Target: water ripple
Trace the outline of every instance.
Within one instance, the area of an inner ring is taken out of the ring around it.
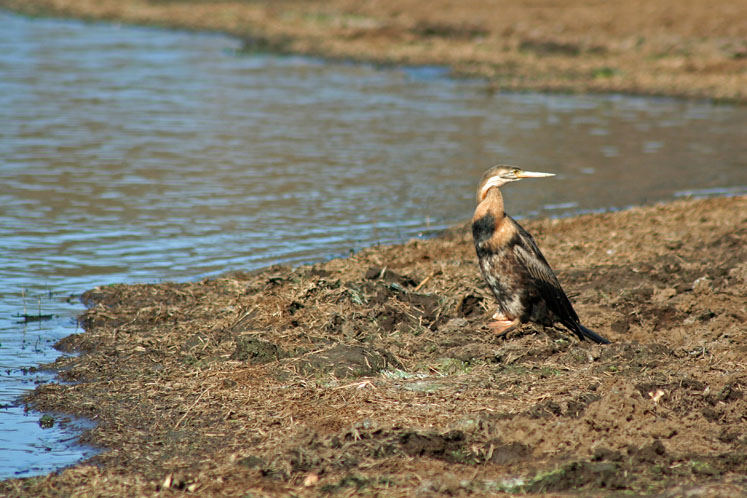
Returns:
[[[246,270],[280,262],[295,264],[345,254],[372,244],[397,242],[468,219],[472,208],[475,182],[487,166],[502,161],[560,174],[553,180],[520,183],[506,190],[507,205],[514,215],[562,215],[579,211],[590,212],[676,197],[744,193],[747,177],[744,131],[747,109],[659,98],[517,94],[493,94],[482,81],[449,81],[441,68],[378,69],[367,65],[333,64],[309,58],[243,54],[240,42],[226,37],[46,19],[31,19],[0,13],[0,234],[4,251],[0,252],[0,364],[6,368],[0,396],[0,438],[0,476],[40,474],[90,454],[90,450],[69,445],[65,430],[43,431],[36,424],[39,414],[27,413],[16,402],[18,394],[52,378],[51,374],[25,375],[20,368],[54,360],[53,343],[76,330],[72,316],[82,310],[74,297],[94,286],[117,282],[195,279],[232,270]],[[12,316],[33,308],[60,318],[20,326]]]

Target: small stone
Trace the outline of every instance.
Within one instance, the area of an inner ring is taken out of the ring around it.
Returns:
[[[458,334],[460,333],[469,326],[469,322],[463,318],[452,318],[445,324],[439,329],[446,333],[451,333]]]
[[[709,294],[712,290],[712,281],[706,276],[702,276],[695,280],[692,285],[693,291],[697,294]]]

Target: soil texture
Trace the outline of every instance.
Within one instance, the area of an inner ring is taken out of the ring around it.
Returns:
[[[734,496],[747,494],[747,197],[681,201],[613,213],[525,222],[559,276],[584,324],[613,340],[609,346],[580,342],[566,330],[527,325],[501,340],[486,327],[495,306],[478,270],[470,233],[464,226],[430,240],[413,240],[403,245],[369,248],[347,258],[299,268],[276,267],[197,282],[107,286],[91,290],[83,297],[90,307],[81,318],[85,331],[60,341],[59,349],[81,353],[55,362],[63,382],[39,386],[26,400],[30,407],[51,414],[62,412],[88,417],[98,424],[84,438],[103,450],[91,460],[47,476],[0,482],[0,494],[37,496],[190,494],[231,496],[350,495],[421,496],[514,493],[558,493]]]

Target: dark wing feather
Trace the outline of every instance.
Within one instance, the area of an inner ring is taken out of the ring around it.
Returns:
[[[540,295],[544,300],[548,309],[554,313],[559,321],[581,336],[581,332],[577,326],[580,320],[563,290],[556,276],[544,257],[533,238],[527,231],[512,219],[510,220],[517,226],[520,242],[514,246],[514,254],[526,269],[534,285],[538,290]]]
[[[525,230],[516,221],[509,217],[517,230],[519,241],[513,247],[513,251],[516,258],[524,267],[531,280],[531,284],[535,287],[548,308],[562,324],[572,331],[582,340],[587,338],[599,344],[609,344],[610,341],[591,330],[581,325],[579,318],[559,283],[553,271],[538,247],[532,236]]]

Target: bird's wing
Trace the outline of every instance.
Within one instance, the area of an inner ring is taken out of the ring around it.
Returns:
[[[563,324],[572,328],[571,324],[579,324],[579,319],[553,271],[542,254],[532,236],[515,221],[521,242],[515,245],[513,250],[517,260],[521,262],[547,306],[558,318]]]

